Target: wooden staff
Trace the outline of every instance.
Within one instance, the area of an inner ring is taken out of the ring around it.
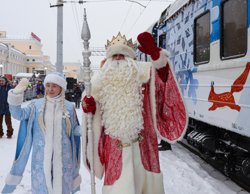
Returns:
[[[89,97],[91,96],[91,81],[90,83],[91,77],[91,72],[90,65],[91,63],[89,58],[91,54],[91,52],[89,50],[89,40],[91,37],[89,27],[87,21],[86,13],[86,9],[84,7],[84,18],[82,30],[81,37],[83,41],[84,49],[82,53],[83,57],[83,71],[85,88],[86,96]],[[93,138],[92,121],[93,117],[92,113],[87,113],[87,117],[86,121],[87,123],[88,143],[90,147],[90,159],[89,157],[90,162],[90,166],[91,184],[91,194],[96,194],[95,187],[95,182],[94,163],[94,151]]]

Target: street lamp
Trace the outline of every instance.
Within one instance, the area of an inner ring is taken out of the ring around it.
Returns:
[[[3,68],[4,68],[3,64],[0,64],[0,75],[3,75]]]
[[[47,67],[44,67],[44,73],[46,77],[46,75]]]

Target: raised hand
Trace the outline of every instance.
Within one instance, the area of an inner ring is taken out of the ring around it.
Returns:
[[[144,53],[150,55],[153,60],[157,60],[160,56],[160,54],[161,48],[157,47],[157,46],[151,34],[147,32],[143,32],[138,35],[137,39],[140,44],[138,47],[139,50]]]
[[[18,84],[13,90],[14,95],[15,94],[18,94],[22,93],[27,89],[29,82],[30,81],[26,78],[22,78]]]

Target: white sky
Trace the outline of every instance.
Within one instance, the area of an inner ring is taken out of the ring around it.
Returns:
[[[174,144],[172,147],[173,151],[166,151],[160,152],[160,162],[161,168],[164,178],[164,189],[166,194],[249,194],[226,177],[204,162],[197,156],[190,153],[184,148],[178,144]],[[16,141],[19,125],[19,121],[13,119],[12,121],[14,129],[14,134],[12,139],[7,139],[5,135],[0,141],[0,155],[1,159],[0,172],[0,193],[3,188],[5,179],[11,168],[15,154]],[[20,184],[14,193],[23,194],[31,194],[31,165],[29,160],[25,170],[23,178]],[[82,177],[81,191],[76,194],[91,194],[90,179],[90,175],[81,161],[81,166],[80,173]],[[103,182],[99,180],[96,180],[96,194],[101,194]],[[80,121],[82,116],[82,110],[77,108],[77,114]],[[3,128],[6,134],[6,126],[4,122]]]
[[[173,0],[155,0],[147,1],[145,0],[137,1],[148,7],[144,8],[138,4],[123,0],[89,0],[88,3],[81,4],[75,3],[65,3],[63,8],[64,30],[63,29],[64,43],[63,49],[64,57],[64,62],[82,62],[82,52],[83,48],[82,41],[80,37],[83,19],[83,8],[86,8],[87,14],[87,18],[91,33],[90,47],[104,47],[108,38],[109,40],[120,31],[128,37],[136,40],[137,35],[141,32],[145,31],[152,23],[159,19],[161,13]],[[31,32],[33,32],[42,39],[43,51],[45,55],[49,55],[53,64],[55,64],[56,58],[57,8],[50,8],[50,4],[54,5],[57,0],[0,0],[0,31],[7,31],[7,35],[14,36],[29,37]]]

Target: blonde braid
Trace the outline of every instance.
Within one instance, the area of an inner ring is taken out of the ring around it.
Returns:
[[[44,133],[46,133],[46,129],[44,120],[44,116],[47,103],[47,99],[45,95],[44,100],[45,98],[44,103],[42,110],[39,115],[39,119],[38,120],[40,128],[42,129]]]

